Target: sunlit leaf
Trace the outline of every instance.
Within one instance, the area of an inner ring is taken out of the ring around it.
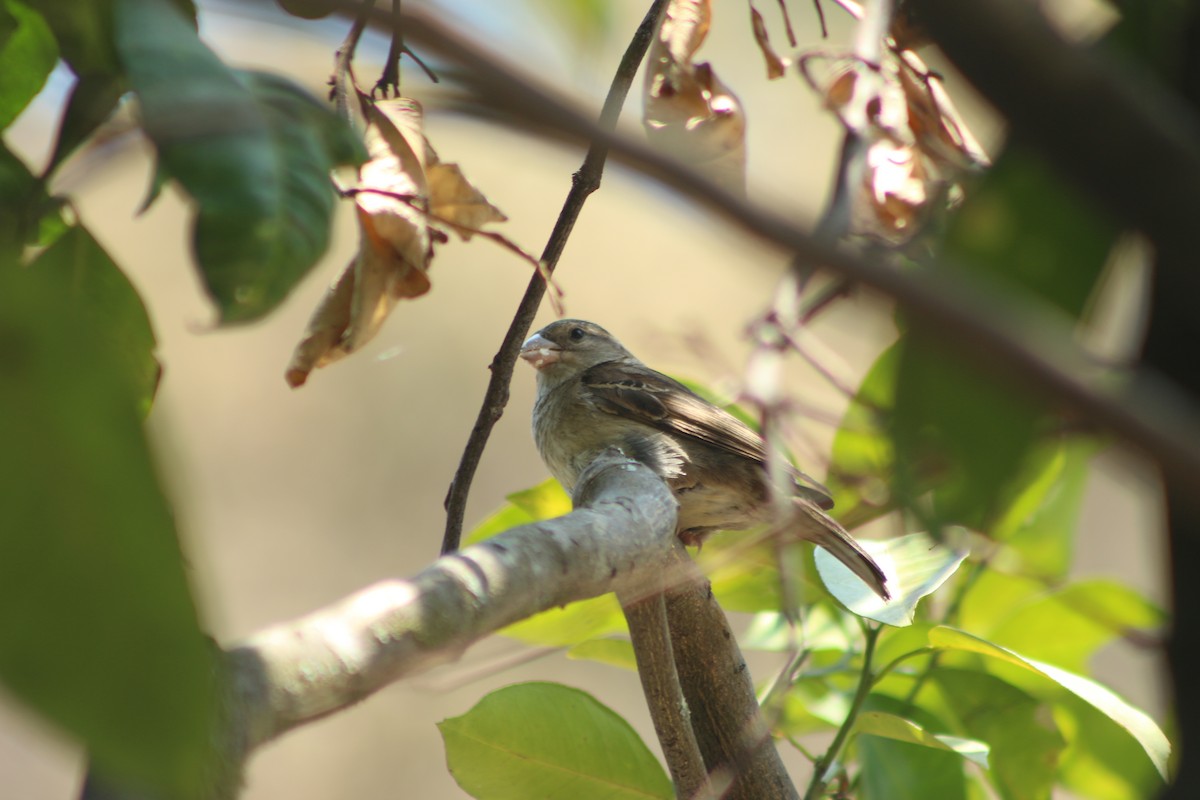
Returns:
[[[547,647],[567,647],[589,640],[627,631],[624,615],[614,595],[609,593],[601,596],[572,603],[565,607],[546,611],[503,628],[499,633],[531,645]]]
[[[1072,583],[1060,589],[1047,592],[1014,608],[1003,621],[986,631],[989,640],[1028,656],[1077,672],[1086,672],[1089,659],[1102,646],[1130,632],[1156,629],[1166,624],[1166,614],[1130,588],[1111,580],[1094,579]]]
[[[516,526],[565,515],[572,510],[571,500],[555,479],[549,478],[533,487],[507,495],[505,504],[476,527],[466,534],[463,540],[464,547],[478,542]]]
[[[861,633],[848,616],[835,610],[827,603],[818,603],[805,608],[801,622],[793,637],[785,616],[777,611],[760,612],[754,616],[749,626],[739,640],[744,649],[785,652],[793,648],[793,639],[803,648],[811,651],[832,650],[843,653],[853,651],[861,647]]]
[[[960,753],[894,739],[868,735],[857,737],[855,741],[860,768],[861,798],[868,800],[966,800],[966,782],[963,758]],[[900,702],[872,694],[862,714],[878,710],[895,714],[902,710]],[[932,724],[919,719],[919,725],[932,728]]]
[[[1035,800],[1049,796],[1057,777],[1057,758],[1066,745],[1047,704],[994,676],[981,672],[940,667],[931,674],[932,681],[947,696],[946,712],[952,714],[967,735],[988,743],[991,753],[990,768],[996,788],[1004,800]]]
[[[674,798],[671,782],[651,752],[626,721],[585,692],[552,683],[524,683],[491,692],[464,715],[438,723],[446,747],[449,770],[461,788],[478,800],[527,800],[534,797],[569,798],[576,800],[637,800]]]
[[[1062,756],[1059,771],[1061,784],[1075,796],[1098,800],[1142,800],[1160,795],[1163,788],[1163,778],[1145,749],[1119,724],[1084,700],[1068,695],[1056,703],[1054,716],[1069,744]]]
[[[887,434],[886,417],[894,403],[898,346],[892,345],[880,354],[863,379],[855,396],[847,408],[833,440],[830,465],[825,482],[833,494],[835,517],[848,527],[853,527],[857,520],[869,517],[891,502],[890,487],[894,457],[891,437]]]
[[[1090,440],[1065,440],[1037,447],[1014,482],[1012,498],[987,531],[995,539],[1005,542],[1018,559],[1022,572],[1043,578],[1062,578],[1070,566],[1080,509],[1089,474],[1089,462],[1099,446]]]
[[[952,752],[985,768],[988,767],[989,746],[985,742],[942,734],[935,734],[926,730],[916,723],[895,715],[878,711],[863,711],[856,717],[854,729],[857,733],[882,737],[940,750]]]
[[[0,130],[6,128],[41,90],[58,58],[57,46],[53,33],[41,15],[27,5],[16,0],[3,0],[0,4]]]
[[[954,549],[937,543],[925,534],[911,534],[888,540],[864,540],[859,543],[874,559],[887,576],[892,598],[886,602],[872,592],[842,563],[822,548],[816,548],[814,555],[817,568],[825,585],[836,598],[854,613],[890,625],[903,626],[912,624],[919,600],[937,590],[958,568],[967,555],[966,549]]]
[[[1049,664],[1032,659],[963,631],[941,625],[930,632],[930,644],[936,647],[961,650],[983,654],[1023,668],[1048,678],[1091,705],[1127,731],[1143,748],[1165,781],[1167,778],[1167,762],[1171,745],[1157,724],[1144,712],[1130,705],[1110,690],[1093,681]]]
[[[590,660],[631,670],[637,670],[637,664],[632,645],[628,639],[610,638],[597,638],[582,642],[569,648],[566,654],[569,659]]]

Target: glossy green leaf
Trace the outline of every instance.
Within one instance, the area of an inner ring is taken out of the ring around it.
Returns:
[[[856,741],[860,771],[862,800],[928,800],[933,797],[942,800],[966,800],[966,787],[963,760],[957,753],[934,749],[924,746],[877,736],[860,736]]]
[[[83,742],[101,771],[173,796],[188,797],[203,778],[215,720],[216,654],[200,631],[171,514],[162,494],[138,415],[138,391],[100,318],[72,303],[71,276],[45,269],[21,269],[0,261],[0,460],[0,677],[8,692]]]
[[[864,800],[901,800],[922,798],[955,799],[966,800],[966,761],[958,753],[878,736],[866,735],[853,738],[860,768],[861,796]],[[946,732],[946,724],[934,715],[900,700],[873,692],[867,698],[861,713],[881,712],[905,718],[927,732]]]
[[[1033,800],[1049,797],[1057,777],[1057,761],[1066,744],[1048,705],[995,676],[982,672],[942,667],[932,672],[932,680],[947,698],[946,708],[954,717],[965,734],[988,743],[991,752],[990,769],[994,785],[1003,800]]]
[[[879,711],[862,711],[855,720],[854,729],[856,733],[877,736],[918,745],[934,749],[952,752],[985,768],[988,767],[989,746],[985,742],[943,734],[931,733],[916,723],[899,716]]]
[[[580,800],[641,800],[674,797],[670,781],[653,755],[626,721],[585,692],[554,683],[526,683],[507,687],[489,694],[464,715],[438,723],[446,747],[449,770],[462,789],[478,800],[525,800],[538,797]]]
[[[1036,659],[1076,672],[1087,672],[1089,659],[1099,648],[1131,631],[1157,629],[1166,624],[1166,614],[1130,588],[1111,580],[1093,579],[1073,583],[1045,594],[1019,606],[1005,619],[986,633],[989,640]]]
[[[989,568],[982,571],[961,600],[956,622],[958,626],[986,636],[1012,614],[1013,610],[1045,593],[1046,589],[1043,583],[1032,578],[1006,573],[994,568]]]
[[[854,613],[889,625],[904,626],[913,624],[917,604],[921,599],[937,590],[958,568],[967,555],[965,547],[957,549],[939,544],[926,535],[917,533],[886,540],[864,540],[859,543],[874,559],[887,576],[892,597],[887,602],[881,599],[842,563],[822,548],[816,548],[814,556],[817,568],[823,582],[833,596]]]
[[[68,295],[62,298],[78,313],[86,316],[95,323],[96,335],[104,340],[128,376],[134,388],[137,406],[143,415],[149,412],[160,375],[160,367],[154,355],[156,341],[147,312],[136,290],[119,268],[85,228],[75,225],[57,238],[30,266],[30,272],[56,281],[68,288]]]
[[[197,204],[193,243],[202,277],[224,323],[252,321],[273,310],[325,252],[336,197],[328,175],[334,166],[359,161],[364,155],[360,141],[346,122],[300,88],[279,76],[230,70],[201,42],[186,20],[167,0],[116,0],[116,43],[131,86],[141,103],[143,127],[156,146],[163,169],[179,182]]]
[[[637,666],[632,644],[628,639],[608,638],[598,638],[582,642],[569,648],[566,654],[568,658],[578,660],[590,660],[635,671]]]
[[[1064,577],[1070,565],[1080,509],[1089,474],[1089,461],[1098,449],[1098,444],[1092,440],[1072,439],[1036,447],[1014,483],[1011,499],[987,531],[993,538],[1005,542],[1018,559],[1021,570],[1027,574],[1050,579]]]
[[[53,153],[44,173],[48,177],[111,116],[125,90],[125,83],[120,76],[109,73],[84,74],[76,81],[63,111]]]
[[[1075,796],[1098,800],[1139,800],[1159,796],[1163,789],[1163,778],[1144,749],[1123,727],[1085,701],[1069,695],[1056,702],[1055,719],[1069,743],[1062,757],[1059,772],[1062,785]]]
[[[937,647],[978,653],[1018,666],[1049,679],[1089,704],[1126,730],[1142,747],[1165,781],[1170,744],[1158,725],[1144,712],[1127,703],[1109,689],[1091,680],[1046,663],[1032,659],[963,631],[941,625],[930,632],[930,645]]]
[[[6,128],[41,90],[58,58],[57,45],[53,33],[41,15],[24,3],[13,0],[1,0],[0,5],[0,129]]]

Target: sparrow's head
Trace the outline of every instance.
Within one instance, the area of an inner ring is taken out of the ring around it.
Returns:
[[[530,363],[543,378],[551,379],[568,376],[601,363],[633,357],[608,331],[593,323],[571,318],[549,324],[525,341],[520,352],[521,358]]]

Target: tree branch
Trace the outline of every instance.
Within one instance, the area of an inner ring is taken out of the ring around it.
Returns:
[[[660,577],[658,554],[674,543],[676,502],[663,482],[649,469],[619,454],[602,454],[583,474],[577,493],[577,509],[564,517],[514,528],[456,554],[444,556],[409,580],[385,580],[304,618],[273,626],[234,646],[228,655],[239,706],[245,709],[250,749],[301,725],[352,705],[396,680],[459,657],[468,646],[495,630],[541,611]]]
[[[521,344],[527,336],[546,289],[546,279],[554,271],[575,223],[588,196],[599,188],[608,150],[604,141],[596,140],[591,144],[580,169],[572,178],[572,186],[542,254],[543,273],[533,275],[518,306],[508,330],[490,366],[491,376],[481,407],[445,500],[447,516],[441,551],[444,555],[458,548],[470,487],[492,429],[502,415],[509,397],[509,387]],[[637,29],[617,68],[597,124],[597,128],[608,131],[614,129],[629,88],[657,28],[657,22],[667,0],[655,0]]]
[[[940,341],[1006,378],[1021,381],[1037,394],[1072,407],[1076,413],[1141,449],[1184,484],[1200,492],[1200,410],[1190,397],[1149,369],[1130,370],[1115,380],[1112,372],[1098,372],[1092,360],[1075,344],[1071,324],[1046,306],[982,278],[945,264],[904,271],[828,246],[768,208],[729,193],[681,163],[630,138],[602,130],[564,102],[515,74],[508,66],[425,15],[404,12],[407,35],[466,67],[464,76],[481,104],[503,104],[504,113],[524,118],[524,124],[543,126],[553,131],[600,141],[629,165],[733,223],[804,258],[892,297],[941,333]],[[1108,164],[1125,157],[1110,149]]]

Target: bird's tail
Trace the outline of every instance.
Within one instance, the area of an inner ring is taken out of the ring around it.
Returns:
[[[886,575],[874,560],[851,536],[842,526],[814,504],[806,500],[797,498],[793,501],[799,519],[797,529],[802,537],[827,550],[864,582],[884,600],[890,599]]]

